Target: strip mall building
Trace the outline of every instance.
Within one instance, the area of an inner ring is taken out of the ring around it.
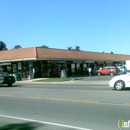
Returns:
[[[86,74],[87,67],[91,67],[92,69],[101,67],[106,66],[110,66],[118,64],[124,64],[126,60],[130,60],[130,55],[115,54],[105,53],[91,52],[83,51],[65,50],[59,49],[43,48],[37,47],[33,47],[31,48],[27,48],[11,50],[4,51],[0,51],[0,71],[5,71],[10,73],[11,74],[19,73],[22,77],[23,78],[28,78],[29,74],[33,73],[35,78],[44,77],[56,77],[60,76],[61,72],[61,70],[65,69],[67,73],[68,76],[77,75],[86,75],[87,73]]]

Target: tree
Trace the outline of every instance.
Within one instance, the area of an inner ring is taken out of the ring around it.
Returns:
[[[43,45],[39,47],[43,48],[49,48],[49,47],[45,45]]]
[[[67,46],[68,50],[72,50],[72,47],[68,47]]]
[[[0,41],[0,51],[5,50],[7,50],[6,44],[2,41]]]
[[[79,46],[75,46],[75,50],[80,51],[80,47]]]
[[[79,46],[75,46],[74,50],[72,47],[68,47],[67,46],[68,50],[80,51],[80,47]]]
[[[15,45],[13,49],[20,49],[23,48],[19,45]]]

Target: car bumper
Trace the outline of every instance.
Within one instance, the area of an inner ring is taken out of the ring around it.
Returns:
[[[114,84],[111,80],[109,83],[109,87],[110,87],[114,88]]]
[[[12,84],[16,82],[14,81],[3,81],[2,85],[3,84],[10,84],[11,83]]]

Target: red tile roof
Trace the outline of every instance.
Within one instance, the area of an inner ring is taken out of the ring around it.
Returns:
[[[48,58],[52,59],[56,59],[65,60],[65,59],[72,60],[90,60],[99,61],[97,60],[102,61],[121,61],[130,60],[130,55],[113,54],[105,53],[92,52],[82,51],[67,50],[55,49],[54,49],[38,48],[37,49],[38,58],[48,59]]]
[[[32,48],[28,48],[18,49],[12,50],[0,51],[0,61],[7,60],[23,59],[26,58],[36,58],[36,48],[34,47]]]
[[[130,55],[113,54],[105,53],[93,52],[81,51],[67,50],[57,49],[45,48],[33,47],[31,48],[26,48],[11,50],[4,51],[0,51],[0,62],[10,60],[23,60],[21,59],[27,60],[29,58],[35,58],[43,60],[86,60],[103,61],[121,61],[130,60]]]

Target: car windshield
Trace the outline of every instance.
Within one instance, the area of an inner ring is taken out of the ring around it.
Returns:
[[[109,67],[108,69],[115,69],[113,67]]]

